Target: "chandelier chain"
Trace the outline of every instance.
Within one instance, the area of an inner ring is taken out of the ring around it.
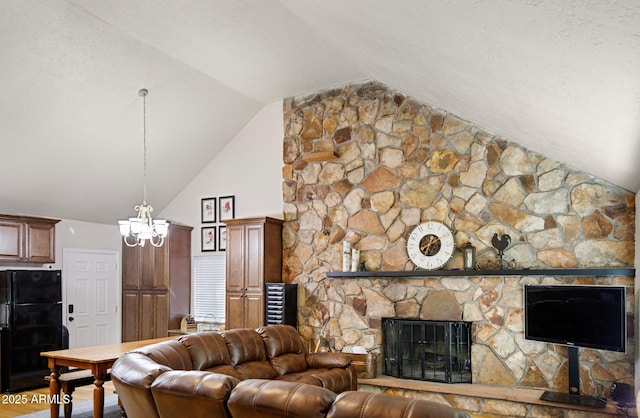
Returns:
[[[149,91],[145,89],[140,89],[139,94],[143,99],[143,204],[146,204],[147,192],[147,155],[146,132],[146,97]]]
[[[159,247],[163,245],[164,240],[168,233],[170,222],[160,219],[152,219],[151,215],[153,208],[147,204],[147,152],[146,129],[146,97],[148,93],[148,89],[141,89],[138,93],[143,99],[143,194],[143,200],[142,204],[134,206],[134,210],[138,213],[136,217],[118,221],[120,232],[123,237],[124,244],[129,247],[140,246],[144,246],[147,240],[155,247]]]

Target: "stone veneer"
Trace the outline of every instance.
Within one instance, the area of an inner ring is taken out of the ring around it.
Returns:
[[[531,387],[567,392],[567,356],[565,347],[523,340],[523,283],[617,284],[627,287],[628,345],[627,354],[581,348],[581,384],[583,393],[605,395],[612,381],[620,379],[633,384],[634,335],[634,309],[633,277],[547,277],[529,276],[483,277],[479,270],[468,277],[435,277],[415,279],[368,278],[356,279],[326,279],[326,272],[342,270],[342,242],[346,240],[359,250],[368,270],[413,270],[405,249],[407,237],[415,225],[428,220],[442,221],[454,230],[458,248],[470,241],[477,249],[480,262],[496,260],[491,238],[494,233],[511,235],[512,243],[504,255],[522,268],[634,266],[635,215],[634,194],[538,154],[488,132],[445,111],[431,107],[377,83],[366,83],[284,100],[283,196],[284,200],[284,280],[302,285],[306,296],[299,310],[299,330],[310,342],[324,335],[336,351],[359,344],[372,352],[381,352],[381,317],[461,320],[474,321],[472,354],[473,382],[493,385]],[[333,160],[306,163],[303,157],[322,151],[334,151],[339,157]],[[457,252],[446,268],[461,268],[461,255]]]

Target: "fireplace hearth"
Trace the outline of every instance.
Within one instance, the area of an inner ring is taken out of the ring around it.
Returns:
[[[471,370],[471,323],[459,321],[434,321],[388,318],[382,320],[384,340],[384,374],[392,376],[402,378],[449,383],[470,383],[472,379]]]

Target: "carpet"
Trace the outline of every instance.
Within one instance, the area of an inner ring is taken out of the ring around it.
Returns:
[[[72,418],[93,418],[93,400],[84,400],[86,401],[74,402],[73,401]],[[116,394],[105,396],[104,407],[104,418],[120,418],[120,408],[118,405],[118,398]],[[18,418],[50,418],[50,413],[49,408],[45,410],[19,416]],[[61,404],[59,415],[63,417],[63,408]]]

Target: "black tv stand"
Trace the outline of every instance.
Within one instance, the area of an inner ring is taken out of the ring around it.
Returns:
[[[606,408],[606,400],[580,394],[579,363],[579,348],[574,346],[569,346],[568,358],[569,362],[568,366],[569,380],[569,389],[568,393],[545,391],[539,399],[553,402],[566,403],[570,404],[601,408]]]
[[[602,399],[589,396],[581,395],[575,395],[567,393],[547,391],[546,390],[540,398],[540,399],[552,402],[564,403],[569,404],[586,406],[600,408],[606,408],[606,401]]]

